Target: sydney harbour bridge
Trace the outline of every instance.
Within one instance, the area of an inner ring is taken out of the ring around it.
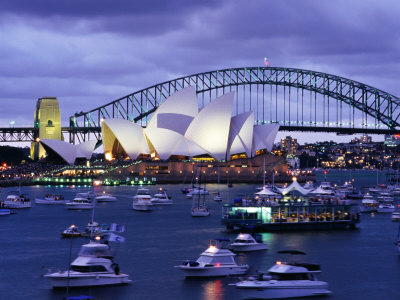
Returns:
[[[281,131],[330,132],[341,134],[363,133],[370,134],[391,134],[400,133],[400,98],[371,86],[349,79],[325,73],[301,69],[272,67],[249,67],[219,70],[195,74],[171,80],[151,86],[92,109],[91,111],[77,113],[69,118],[69,127],[62,127],[62,130],[72,144],[88,140],[90,136],[95,136],[100,142],[101,138],[101,120],[111,118],[122,118],[145,126],[151,115],[164,100],[176,91],[189,86],[195,86],[200,108],[219,96],[227,92],[234,91],[235,95],[234,114],[250,111],[254,111],[256,124],[279,123]],[[0,142],[25,141],[33,141],[38,135],[37,128],[8,128],[0,128]]]

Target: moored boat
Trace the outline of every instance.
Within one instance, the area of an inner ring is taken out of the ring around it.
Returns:
[[[280,299],[304,297],[329,295],[332,293],[328,289],[328,283],[323,281],[319,281],[316,276],[321,273],[320,265],[307,263],[287,262],[277,261],[274,266],[268,269],[268,273],[266,275],[262,274],[234,284],[241,294],[244,299]],[[304,254],[303,252],[297,251],[280,251],[279,253]]]
[[[65,238],[68,237],[80,237],[81,235],[77,226],[73,225],[71,225],[65,230],[61,233],[61,236]]]
[[[102,191],[104,192],[99,195],[97,195],[95,199],[96,199],[96,202],[113,202],[117,201],[117,199],[116,197],[109,194],[104,191]]]
[[[393,204],[389,203],[383,203],[379,204],[377,211],[379,213],[390,213],[394,212],[396,208],[395,207]]]
[[[244,233],[240,233],[236,238],[234,242],[235,243],[231,243],[231,248],[232,246],[233,251],[240,251],[245,252],[249,251],[266,250],[267,248],[267,244],[263,243],[260,235],[257,235],[255,239],[251,234]]]
[[[172,205],[173,203],[173,202],[165,189],[160,188],[157,192],[151,199],[151,203],[154,205]]]
[[[400,212],[398,211],[396,211],[392,213],[391,220],[394,222],[399,222],[400,220]]]
[[[128,275],[119,272],[119,266],[115,264],[108,245],[95,242],[91,242],[82,246],[78,255],[78,256],[71,264],[69,270],[60,272],[49,273],[43,276],[49,279],[53,288],[76,287],[102,286],[127,284],[131,282]]]
[[[66,202],[63,195],[57,194],[47,194],[42,198],[35,198],[35,203],[38,204],[47,204],[52,205],[65,204]]]
[[[95,194],[94,194],[90,192],[86,193],[78,193],[75,197],[71,202],[67,202],[66,205],[67,209],[71,210],[88,209],[93,209],[94,205]]]
[[[137,194],[133,197],[132,209],[134,210],[141,211],[150,211],[153,209],[153,205],[151,201],[151,197],[148,189],[146,188],[140,188],[137,190]]]
[[[204,251],[196,261],[185,261],[180,265],[174,267],[178,268],[185,273],[186,277],[213,277],[233,275],[240,275],[244,274],[248,271],[249,267],[248,265],[238,265],[234,259],[235,255],[234,253],[227,249],[224,249],[221,244],[230,240],[224,240],[219,239],[210,241],[210,246]]]
[[[31,202],[29,198],[25,195],[15,191],[13,191],[9,193],[5,201],[3,202],[5,207],[10,208],[16,209],[25,208],[31,208]]]

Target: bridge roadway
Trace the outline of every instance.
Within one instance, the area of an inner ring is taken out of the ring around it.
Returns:
[[[8,127],[4,128],[0,128],[0,142],[30,142],[34,141],[38,134],[38,128],[30,127]],[[101,128],[99,127],[62,127],[62,134],[69,134],[69,142],[75,142],[77,136],[78,141],[85,141],[85,135],[91,134],[91,133],[95,134],[96,138],[100,138]]]
[[[314,132],[328,132],[342,134],[346,135],[357,134],[400,134],[400,130],[380,128],[358,128],[332,127],[288,126],[280,126],[279,131]],[[38,133],[38,129],[33,127],[7,127],[3,128],[0,128],[0,142],[30,142],[34,141]],[[88,140],[88,134],[94,134],[97,139],[101,139],[101,127],[62,127],[62,132],[69,135],[69,141],[72,143]]]

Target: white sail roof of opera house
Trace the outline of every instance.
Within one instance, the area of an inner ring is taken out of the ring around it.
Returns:
[[[83,158],[90,159],[95,148],[97,142],[96,140],[92,140],[76,145],[71,144],[67,142],[62,141],[53,139],[40,139],[40,142],[43,146],[47,152],[53,151],[62,159],[69,164],[74,164],[76,158]]]
[[[279,124],[263,124],[265,125],[260,125],[254,126],[253,137],[252,149],[253,155],[255,154],[256,150],[263,149],[267,149],[267,151],[271,151],[276,136],[279,129]]]
[[[79,158],[83,158],[90,159],[95,149],[97,142],[97,140],[91,140],[75,145],[76,149],[76,157]]]
[[[234,99],[234,93],[230,92],[217,98],[202,109],[190,124],[185,134],[185,137],[198,144],[202,148],[207,151],[208,154],[218,160],[224,160],[226,156],[230,125],[230,121],[231,117]]]
[[[107,119],[102,122],[102,130],[104,153],[111,153],[115,157],[129,156],[133,160],[141,154],[150,154],[165,160],[172,155],[179,155],[191,157],[207,154],[218,160],[224,160],[234,154],[245,153],[249,157],[255,154],[255,150],[266,149],[270,151],[279,128],[279,124],[273,124],[254,126],[254,112],[245,112],[232,117],[234,98],[234,92],[227,93],[213,100],[199,111],[195,87],[188,87],[176,92],[165,100],[152,115],[147,127],[143,128],[139,125],[123,119]]]
[[[153,114],[146,128],[150,129],[159,128],[170,129],[180,133],[183,135],[190,123],[193,119],[198,113],[198,104],[195,87],[187,87],[176,92],[170,96],[161,104]],[[173,118],[174,122],[170,122],[171,118]]]
[[[143,133],[143,129],[140,125],[136,124],[124,119],[106,119],[102,121],[101,130],[102,128],[103,147],[105,153],[119,153],[120,155],[125,154],[132,159],[137,158],[141,154],[149,154],[149,148],[146,141],[145,137]]]
[[[229,137],[228,142],[228,147],[227,149],[229,154],[228,157],[233,154],[244,153],[249,157],[251,156],[252,144],[253,137],[254,117],[254,112],[246,112],[237,115],[231,118],[230,127]]]

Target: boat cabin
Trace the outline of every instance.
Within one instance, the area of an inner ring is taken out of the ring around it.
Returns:
[[[92,257],[96,257],[111,258],[112,256],[109,249],[108,245],[104,244],[96,243],[91,243],[83,245],[82,246],[78,254],[79,256]]]

